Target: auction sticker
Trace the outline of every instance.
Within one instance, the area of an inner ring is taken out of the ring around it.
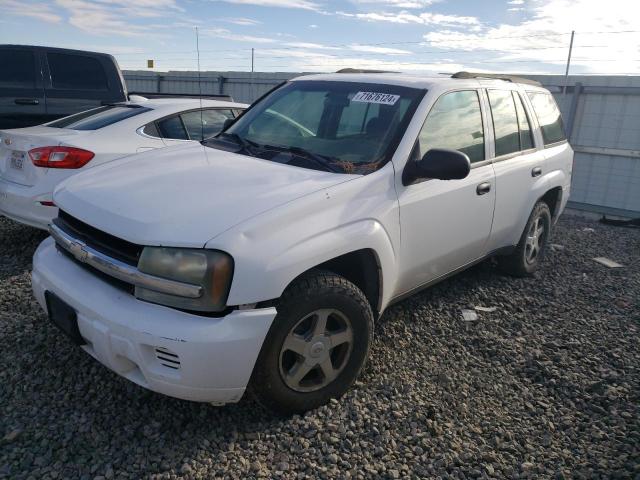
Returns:
[[[399,95],[388,94],[382,93],[361,91],[356,93],[352,99],[353,102],[371,103],[389,105],[393,105],[397,102],[400,97]]]

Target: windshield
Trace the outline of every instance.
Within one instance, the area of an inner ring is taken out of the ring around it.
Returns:
[[[141,107],[137,105],[114,104],[100,107],[68,116],[46,124],[46,126],[56,128],[64,128],[78,130],[96,130],[105,127],[134,116],[152,110],[145,107]]]
[[[395,150],[418,104],[424,95],[425,90],[391,85],[334,81],[302,81],[290,82],[267,96],[252,107],[222,134],[203,143],[208,146],[296,166],[343,173],[367,174],[376,170],[387,162]]]

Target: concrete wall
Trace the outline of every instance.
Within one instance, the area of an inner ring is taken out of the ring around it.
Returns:
[[[565,94],[563,92],[565,77],[554,75],[528,76],[537,80],[552,91],[563,113],[567,133],[576,153],[570,206],[575,208],[624,216],[640,217],[640,76],[569,76]],[[203,94],[229,94],[237,101],[250,103],[276,85],[286,80],[304,74],[289,72],[202,72],[200,85]],[[171,72],[123,71],[129,91],[199,94],[198,72]]]

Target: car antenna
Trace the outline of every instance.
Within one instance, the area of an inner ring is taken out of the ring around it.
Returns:
[[[200,61],[199,38],[199,31],[198,26],[195,26],[196,40],[197,61],[198,77],[199,100],[200,108],[201,132],[201,136],[203,142],[204,139],[204,133],[203,114],[202,95],[201,76]]]

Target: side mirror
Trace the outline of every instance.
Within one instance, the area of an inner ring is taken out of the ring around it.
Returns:
[[[420,160],[413,162],[408,162],[403,173],[403,183],[406,185],[410,184],[419,179],[434,179],[447,180],[462,179],[467,177],[470,171],[470,161],[467,155],[457,150],[436,148],[428,150]]]
[[[233,124],[235,120],[236,119],[228,118],[224,121],[221,132],[224,132],[227,128],[231,126],[232,122]]]

